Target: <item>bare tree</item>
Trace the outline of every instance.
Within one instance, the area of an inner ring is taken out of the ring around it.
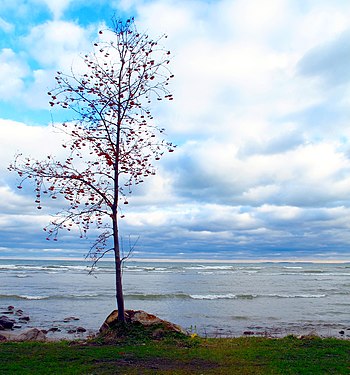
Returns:
[[[72,230],[77,226],[81,237],[85,237],[89,229],[96,228],[100,231],[89,253],[95,263],[109,252],[114,252],[116,297],[119,321],[125,322],[124,299],[122,285],[122,263],[124,259],[122,255],[119,230],[119,219],[123,217],[121,204],[128,204],[127,196],[134,185],[142,183],[144,178],[155,174],[153,163],[161,158],[165,151],[173,152],[175,146],[163,139],[164,129],[158,127],[153,120],[150,107],[151,100],[174,99],[167,86],[172,75],[168,68],[170,52],[159,46],[159,41],[167,36],[164,35],[156,41],[137,31],[134,20],[116,21],[112,30],[99,31],[100,40],[94,44],[94,51],[84,56],[80,75],[72,71],[70,75],[58,72],[56,77],[57,87],[50,93],[50,106],[60,106],[68,110],[73,114],[72,121],[58,125],[59,129],[66,133],[67,141],[61,146],[67,150],[66,160],[60,160],[50,155],[44,160],[35,160],[18,154],[9,169],[16,171],[21,178],[18,188],[29,178],[35,185],[37,209],[41,209],[43,195],[56,199],[60,194],[68,203],[68,208],[56,214],[55,219],[44,229],[47,233],[47,239],[57,240],[58,233],[61,229]]]

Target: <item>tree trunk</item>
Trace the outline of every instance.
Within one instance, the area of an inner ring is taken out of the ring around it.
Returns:
[[[118,313],[118,321],[125,323],[125,318],[124,299],[122,285],[122,262],[120,256],[119,240],[118,231],[117,219],[116,217],[113,223],[114,229],[113,227],[114,244],[115,266],[115,270],[116,292],[116,297]]]

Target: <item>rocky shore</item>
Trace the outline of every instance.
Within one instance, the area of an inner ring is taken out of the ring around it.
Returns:
[[[79,324],[79,318],[74,316],[68,316],[59,321],[55,321],[44,327],[38,327],[33,325],[30,315],[25,312],[21,309],[14,306],[8,306],[6,307],[0,307],[0,342],[9,341],[50,341],[86,339],[90,337],[94,337],[98,331],[87,330]],[[291,334],[298,337],[310,336],[331,337],[350,340],[350,326],[330,326],[328,332],[323,332],[316,326],[305,324],[297,329],[289,330],[280,327],[267,329],[260,326],[249,326],[247,330],[242,331],[241,336],[258,336],[275,338],[287,336]],[[162,320],[155,316],[140,310],[136,311],[132,310],[127,310],[127,321],[133,323],[140,324],[146,326],[160,324],[175,332],[185,332],[182,328],[169,322]],[[106,319],[98,332],[102,333],[114,326],[117,320],[118,313],[115,309]],[[235,337],[229,333],[230,332],[218,330],[217,334],[212,336],[217,338],[224,337]],[[155,334],[161,335],[163,333],[158,330]]]
[[[21,309],[17,309],[13,306],[9,306],[0,310],[0,342],[9,341],[57,341],[63,339],[84,339],[95,336],[98,332],[89,332],[83,327],[77,325],[79,318],[73,316],[65,318],[58,324],[53,324],[49,329],[40,329],[36,327],[28,327],[28,324],[31,320],[29,315],[25,314]],[[159,318],[154,315],[141,310],[126,310],[126,320],[129,325],[142,326],[149,329],[153,338],[160,338],[170,332],[179,333],[187,335],[188,333],[181,327],[177,325]],[[99,334],[109,338],[118,333],[118,311],[114,310],[106,319],[99,330]]]
[[[7,341],[55,341],[63,339],[84,339],[95,333],[90,330],[88,330],[79,325],[79,318],[74,316],[66,317],[60,321],[51,322],[50,326],[40,328],[32,326],[30,315],[26,313],[21,309],[11,305],[6,307],[0,307],[0,342]]]

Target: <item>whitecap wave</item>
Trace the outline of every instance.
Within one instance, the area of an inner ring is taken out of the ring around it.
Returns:
[[[237,299],[237,295],[229,293],[227,294],[216,294],[198,295],[191,295],[189,296],[193,299],[200,300],[209,300],[228,299]]]

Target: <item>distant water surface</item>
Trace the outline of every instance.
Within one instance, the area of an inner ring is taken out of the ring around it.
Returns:
[[[220,263],[182,263],[126,262],[123,277],[126,309],[141,309],[178,324],[191,331],[210,336],[239,336],[246,333],[281,335],[315,333],[325,336],[339,336],[339,332],[344,331],[343,337],[350,336],[350,264],[274,263],[244,264]],[[89,268],[86,262],[47,260],[0,260],[0,314],[9,304],[25,311],[31,318],[27,326],[35,326],[48,329],[54,325],[60,326],[64,335],[71,323],[63,323],[64,318],[74,316],[79,318],[78,324],[92,331],[96,331],[110,312],[115,308],[114,275],[113,263],[100,261],[93,275],[88,274]]]

